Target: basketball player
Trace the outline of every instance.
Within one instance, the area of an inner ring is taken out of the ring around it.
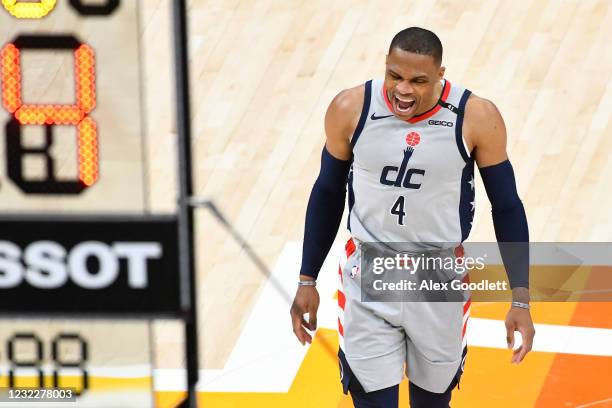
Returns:
[[[474,209],[474,161],[478,167],[490,202],[497,242],[525,242],[524,262],[505,265],[514,299],[506,317],[507,345],[513,349],[515,330],[522,334],[522,345],[513,351],[512,362],[519,364],[530,350],[535,332],[529,309],[528,276],[528,229],[525,211],[517,193],[513,170],[506,152],[506,132],[503,120],[495,105],[444,78],[441,41],[433,32],[413,26],[400,32],[393,38],[388,51],[384,80],[373,80],[339,93],[330,104],[325,117],[326,142],[322,154],[320,173],[312,190],[307,209],[302,262],[297,292],[291,310],[294,333],[302,344],[312,341],[306,329],[315,330],[319,296],[315,286],[317,275],[335,238],[342,217],[347,186],[349,205],[349,228],[352,237],[347,244],[347,262],[339,269],[343,288],[338,292],[341,315],[339,319],[341,380],[346,394],[349,390],[355,407],[398,407],[398,384],[408,375],[411,407],[449,407],[451,392],[460,380],[467,350],[464,337],[469,302],[362,302],[360,297],[359,270],[362,242],[440,243],[441,254],[445,249],[443,243],[461,243],[469,235]]]

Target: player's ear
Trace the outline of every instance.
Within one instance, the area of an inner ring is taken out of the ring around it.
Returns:
[[[439,79],[440,79],[444,78],[445,70],[445,66],[441,66],[439,69],[438,76],[439,74]]]

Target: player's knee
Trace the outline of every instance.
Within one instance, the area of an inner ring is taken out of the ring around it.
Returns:
[[[355,408],[393,408],[398,406],[399,385],[395,385],[387,388],[371,392],[366,392],[361,384],[350,368],[342,350],[339,350],[338,357],[339,357],[340,373],[344,393],[350,393]]]
[[[398,407],[399,384],[383,389],[366,393],[356,380],[356,378],[353,378],[349,387],[350,394],[355,408],[393,408]],[[351,383],[357,383],[354,385]]]
[[[435,393],[424,389],[410,382],[409,387],[409,399],[411,408],[449,408],[450,404],[452,390],[456,384],[456,380],[454,377],[449,387],[444,393]]]

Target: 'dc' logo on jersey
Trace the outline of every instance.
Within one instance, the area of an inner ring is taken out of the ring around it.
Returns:
[[[420,189],[421,184],[412,179],[418,175],[423,176],[426,170],[413,168],[407,168],[408,163],[415,149],[420,142],[421,136],[416,132],[411,132],[406,135],[406,141],[407,147],[404,151],[404,156],[400,166],[385,166],[381,172],[380,183],[385,185],[415,189]]]

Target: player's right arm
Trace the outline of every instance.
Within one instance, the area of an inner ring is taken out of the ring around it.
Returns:
[[[314,281],[333,243],[342,219],[346,193],[346,184],[352,157],[350,140],[359,120],[364,99],[365,89],[363,85],[358,87],[345,90],[339,93],[332,101],[326,112],[325,121],[326,142],[321,157],[321,168],[310,195],[306,215],[302,260],[299,281]],[[290,310],[294,334],[302,344],[311,342],[312,337],[305,329],[316,330],[316,315],[319,304],[319,295],[315,286],[299,286]],[[304,318],[304,313],[309,313],[309,321]]]

